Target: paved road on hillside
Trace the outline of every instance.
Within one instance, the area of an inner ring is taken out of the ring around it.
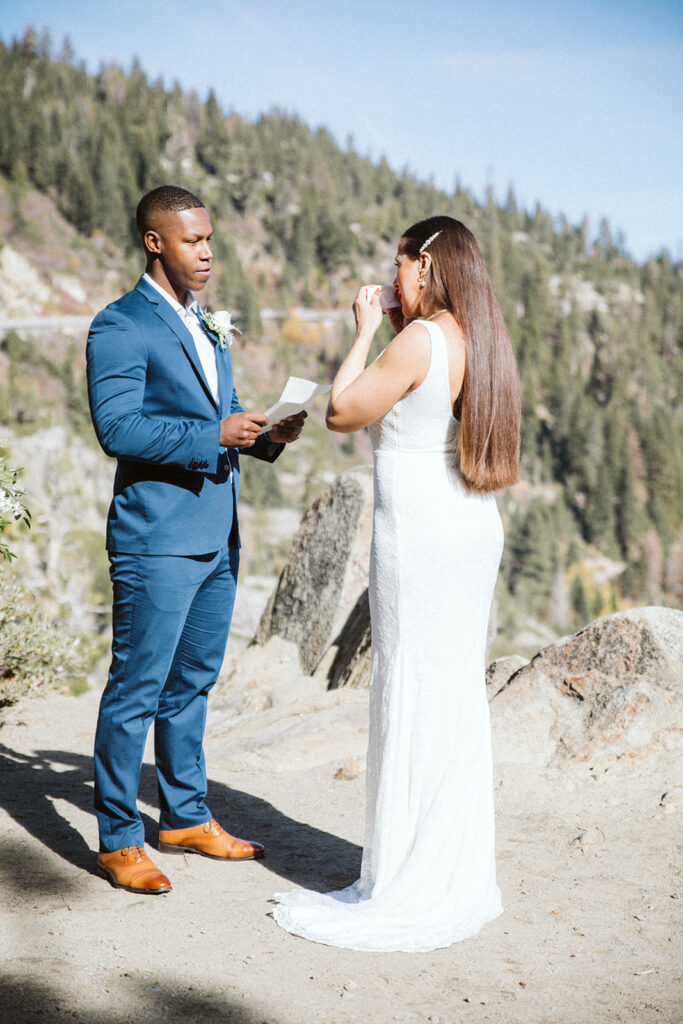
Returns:
[[[86,332],[96,311],[92,313],[75,315],[58,315],[0,318],[0,333],[5,333],[11,330],[21,332],[66,331]],[[329,324],[352,318],[351,310],[319,310],[298,307],[290,311],[266,308],[261,311],[261,318],[265,321],[283,321],[291,316],[307,322]],[[235,321],[239,323],[240,317],[239,311],[233,313]]]

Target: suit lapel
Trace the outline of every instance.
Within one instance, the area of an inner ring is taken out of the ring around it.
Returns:
[[[231,360],[229,349],[221,350],[218,346],[216,349],[216,359],[218,374],[219,406],[221,416],[228,416],[232,400],[233,382],[233,378]]]
[[[152,305],[157,315],[173,333],[179,341],[197,376],[207,396],[216,409],[217,405],[205,376],[192,335],[170,304],[154,288],[142,278],[137,283],[136,287]],[[219,371],[219,399],[220,397],[220,369]],[[217,365],[222,361],[217,357]]]

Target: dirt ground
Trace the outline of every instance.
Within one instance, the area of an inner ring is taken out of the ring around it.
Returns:
[[[210,803],[215,816],[233,833],[265,842],[267,854],[261,862],[225,864],[196,856],[181,857],[156,853],[155,781],[149,758],[143,769],[140,794],[151,855],[172,880],[173,891],[165,897],[138,896],[114,889],[95,874],[96,827],[92,809],[91,745],[97,710],[96,692],[76,698],[57,695],[7,709],[0,735],[1,1022],[6,1023],[79,1021],[97,1024],[212,1021],[245,1024],[427,1024],[599,1024],[679,1024],[683,1019],[682,881],[679,873],[682,807],[676,799],[676,763],[672,756],[595,771],[588,764],[553,771],[497,766],[496,774],[498,869],[506,912],[471,940],[430,954],[365,954],[312,944],[281,931],[270,918],[272,893],[294,885],[334,889],[358,877],[364,778],[335,780],[338,762],[310,770],[229,772],[212,767],[209,748]]]

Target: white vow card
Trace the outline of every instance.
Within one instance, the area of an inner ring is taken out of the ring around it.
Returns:
[[[269,422],[258,434],[262,434],[284,419],[306,409],[317,396],[326,394],[331,390],[331,385],[322,385],[297,377],[289,377],[280,398],[273,406],[266,410]]]

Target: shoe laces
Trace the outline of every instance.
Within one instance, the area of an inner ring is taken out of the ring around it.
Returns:
[[[213,834],[217,835],[222,834],[224,830],[215,819],[211,819],[203,825],[203,830],[205,834]]]
[[[140,862],[145,856],[143,846],[136,845],[124,848],[123,848],[121,852],[122,857],[133,856],[135,857],[135,863]]]

